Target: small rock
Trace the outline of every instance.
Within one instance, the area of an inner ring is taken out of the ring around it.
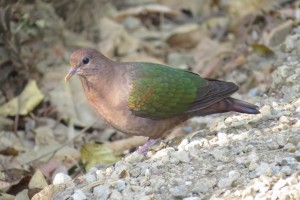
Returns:
[[[84,176],[87,182],[90,183],[94,182],[98,179],[96,179],[96,174],[97,173],[93,174],[89,172],[90,173],[88,173]]]
[[[192,141],[188,144],[186,145],[184,149],[187,151],[190,151],[192,149],[198,150],[200,147],[199,141],[197,140],[193,140],[195,141]]]
[[[273,180],[271,179],[273,178],[263,175],[258,178],[266,185],[269,186],[271,186]]]
[[[233,186],[234,180],[232,180],[228,178],[223,178],[219,180],[218,184],[217,184],[220,189],[229,188],[232,186]]]
[[[284,147],[283,149],[288,152],[294,152],[298,149],[297,148],[294,144],[290,143],[287,143]]]
[[[219,139],[218,143],[221,147],[222,146],[228,143],[228,135],[227,134],[223,132],[219,132],[217,135],[218,137],[218,141]]]
[[[256,162],[250,162],[249,166],[248,167],[249,171],[253,171],[257,169],[259,166]]]
[[[289,120],[290,119],[285,116],[281,116],[279,119],[279,122],[283,124],[290,124],[291,121]]]
[[[131,185],[131,188],[133,192],[137,192],[143,190],[144,188],[137,185]]]
[[[136,167],[132,168],[129,172],[130,176],[134,177],[138,177],[141,173],[141,169],[139,167]]]
[[[151,185],[151,183],[148,178],[144,177],[143,176],[140,180],[140,186],[144,186],[143,187]]]
[[[251,152],[247,157],[248,161],[250,161],[250,163],[253,162],[258,162],[260,158],[259,157],[256,152]]]
[[[175,165],[179,164],[180,161],[176,158],[175,157],[171,157],[170,159],[170,163],[175,164]]]
[[[82,190],[79,189],[75,189],[74,193],[72,194],[71,199],[76,200],[82,200],[87,199],[86,195],[85,194]]]
[[[187,186],[183,185],[178,185],[180,186],[177,186],[173,188],[170,189],[171,194],[175,197],[183,197],[187,195],[188,194],[188,190]]]
[[[268,176],[272,176],[273,172],[273,171],[270,165],[266,163],[262,162],[261,162],[259,166],[256,170],[256,175],[259,176],[264,175]]]
[[[126,188],[126,183],[124,181],[120,180],[116,183],[116,187],[119,192],[120,192]]]
[[[102,185],[98,185],[100,186],[97,186],[93,188],[93,192],[96,198],[100,200],[104,200],[108,199],[110,192],[107,186]]]
[[[287,183],[288,182],[284,179],[280,179],[277,183],[276,182],[272,189],[274,190],[278,190],[285,186]]]
[[[190,161],[190,160],[189,156],[187,152],[183,150],[184,151],[176,151],[171,153],[171,156],[175,157],[177,159],[182,162],[187,163],[191,162]]]
[[[240,178],[240,173],[237,171],[233,170],[229,172],[228,177],[230,179],[233,181],[239,180],[237,179]]]
[[[278,148],[280,147],[278,143],[274,141],[269,141],[268,140],[267,145],[270,150],[280,149]]]
[[[144,158],[144,156],[136,151],[132,153],[133,154],[128,155],[125,157],[125,161],[129,163],[136,163],[141,162]]]
[[[199,197],[186,197],[188,198],[183,198],[183,200],[201,200],[201,198]]]
[[[60,184],[65,183],[72,180],[71,177],[63,173],[57,173],[54,178],[52,183],[54,184],[52,185],[56,185]]]
[[[297,160],[293,157],[286,157],[281,160],[281,164],[282,166],[291,165],[297,163]]]
[[[225,155],[224,156],[225,152],[219,149],[214,149],[211,153],[214,157],[216,159],[223,162],[229,162],[230,160],[230,158]]]
[[[208,179],[204,178],[199,180],[198,180],[195,185],[192,191],[196,193],[204,193],[204,194],[208,192],[211,189],[212,185],[211,187],[211,183]]]
[[[151,171],[147,168],[145,171],[145,175],[146,177],[150,177],[151,175]]]
[[[290,166],[283,166],[280,171],[281,172],[288,176],[292,174],[292,170]]]
[[[149,187],[145,187],[144,191],[146,195],[148,195],[152,193],[153,193],[153,188],[148,186]]]
[[[179,145],[178,146],[178,150],[183,151],[185,150],[185,146],[189,143],[188,139],[183,139]]]
[[[272,119],[273,117],[272,111],[272,107],[269,105],[264,105],[260,110],[260,111],[262,115],[262,119],[265,120]]]
[[[294,157],[299,163],[300,161],[300,151],[299,150],[295,152],[294,153]]]
[[[115,190],[114,189],[109,197],[109,199],[118,200],[123,200],[124,198],[120,192]]]
[[[281,147],[285,146],[286,142],[287,144],[287,140],[285,136],[286,135],[280,134],[278,134],[276,138],[276,140],[277,144]]]

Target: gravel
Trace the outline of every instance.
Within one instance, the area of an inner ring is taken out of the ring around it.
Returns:
[[[250,99],[249,101],[256,102],[260,107],[261,114],[255,115],[248,115],[233,113],[219,117],[213,116],[205,117],[209,129],[203,129],[186,137],[179,145],[170,146],[155,152],[149,153],[145,156],[135,152],[125,157],[114,165],[107,168],[94,168],[81,178],[81,182],[73,187],[73,199],[83,199],[88,197],[94,199],[180,199],[189,200],[212,199],[242,199],[246,200],[267,199],[300,199],[300,83],[300,58],[297,52],[297,47],[292,41],[300,39],[300,28],[296,28],[293,34],[286,39],[288,48],[287,52],[277,49],[278,58],[275,62],[275,68],[272,74],[273,81],[271,87],[272,93]],[[60,174],[61,178],[55,179],[59,183],[70,180]],[[94,183],[90,190],[83,189],[83,185]]]

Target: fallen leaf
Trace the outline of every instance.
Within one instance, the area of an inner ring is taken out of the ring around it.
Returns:
[[[101,144],[91,143],[91,142],[83,145],[80,151],[81,155],[82,162],[85,164],[85,169],[87,170],[94,166],[98,164],[109,164],[117,162],[120,158],[114,155],[114,154],[113,150],[105,145]]]
[[[178,47],[188,49],[192,48],[196,46],[203,36],[203,32],[197,24],[187,24],[178,27],[169,34],[171,35],[167,38],[166,42],[171,46],[174,47]]]
[[[20,95],[12,99],[11,100],[0,107],[0,115],[3,116],[14,116],[19,114],[22,115],[26,115],[32,111],[44,98],[44,96],[38,88],[38,87],[35,80],[30,80],[23,91]]]
[[[127,32],[123,26],[112,20],[108,18],[102,18],[99,24],[99,30],[101,30],[101,36],[102,40],[99,44],[99,48],[103,54],[109,57],[110,57],[114,56],[115,52],[117,55],[124,55],[135,52],[138,49],[139,45],[139,40],[133,37]]]
[[[270,48],[263,44],[252,44],[251,46],[254,51],[264,56],[270,56],[274,55],[273,49],[272,51]]]
[[[280,24],[274,28],[269,32],[264,32],[263,37],[264,43],[268,46],[272,46],[270,47],[276,46],[283,42],[292,29],[293,25],[295,24],[293,20],[288,20]]]
[[[142,17],[146,15],[147,16],[155,14],[160,15],[162,14],[171,17],[173,17],[177,15],[177,13],[169,7],[167,6],[155,4],[151,5],[149,5],[139,6],[118,12],[114,17],[116,20],[121,21],[125,19],[126,17],[131,16]]]
[[[46,181],[44,176],[40,170],[37,170],[32,177],[29,183],[28,188],[31,189],[39,188],[39,189],[47,187],[48,185],[47,181]]]

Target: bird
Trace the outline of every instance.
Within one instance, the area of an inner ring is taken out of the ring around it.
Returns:
[[[250,114],[259,114],[258,106],[247,102],[230,97],[234,93],[240,88],[235,83],[222,81],[209,78],[203,78],[199,75],[190,71],[180,69],[160,64],[141,62],[119,62],[111,60],[95,49],[91,48],[82,48],[73,52],[70,57],[70,64],[71,68],[65,77],[66,82],[75,74],[79,75],[87,99],[98,115],[99,115],[114,128],[128,135],[145,136],[149,138],[142,151],[146,149],[158,139],[163,137],[171,131],[174,127],[195,116],[203,116],[217,113],[234,112]]]

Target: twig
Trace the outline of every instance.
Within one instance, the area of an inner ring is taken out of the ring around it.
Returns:
[[[13,129],[15,130],[13,130],[16,136],[18,137],[17,133],[19,121],[20,106],[20,98],[21,97],[17,96],[17,110],[14,122],[14,128]]]

